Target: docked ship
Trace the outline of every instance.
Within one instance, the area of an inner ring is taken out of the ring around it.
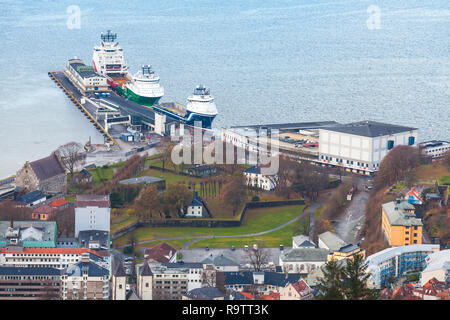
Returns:
[[[198,85],[195,89],[192,95],[187,98],[187,104],[186,106],[176,103],[162,103],[159,105],[154,105],[152,108],[164,114],[166,114],[174,118],[181,120],[189,126],[197,126],[196,122],[200,122],[203,129],[211,129],[212,122],[218,113],[216,105],[214,101],[214,97],[210,95],[210,90],[202,85]]]
[[[121,86],[128,81],[128,67],[125,62],[122,48],[116,40],[118,35],[108,30],[106,34],[102,33],[101,36],[101,44],[94,47],[93,58],[93,64],[95,72],[106,77],[109,85],[113,87],[117,85],[117,84]]]
[[[218,112],[214,101],[214,97],[210,95],[209,89],[201,85],[196,87],[193,94],[187,98],[187,105],[185,106],[175,102],[163,103],[159,103],[160,99],[164,96],[164,89],[160,84],[160,78],[152,69],[150,65],[144,65],[134,76],[130,76],[128,67],[125,62],[122,47],[116,42],[117,38],[117,34],[108,30],[106,34],[101,33],[101,44],[94,47],[93,58],[93,63],[95,72],[106,77],[108,85],[121,96],[134,103],[138,104],[134,108],[140,108],[139,105],[143,108],[148,108],[161,114],[167,115],[174,119],[189,126],[197,126],[200,121],[202,129],[211,129],[212,123]]]
[[[160,84],[160,79],[158,75],[154,73],[150,65],[144,65],[126,84],[117,86],[115,88],[117,92],[130,100],[134,101],[140,104],[147,106],[152,106],[158,103],[161,98],[164,94],[164,88]]]

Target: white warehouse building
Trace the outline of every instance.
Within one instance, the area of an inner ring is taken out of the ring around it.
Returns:
[[[402,145],[417,146],[418,134],[418,129],[414,128],[382,123],[371,121],[363,121],[348,124],[332,126],[325,128],[319,128],[319,162],[324,165],[339,166],[356,173],[371,175],[378,170],[382,160],[390,150],[396,146]]]

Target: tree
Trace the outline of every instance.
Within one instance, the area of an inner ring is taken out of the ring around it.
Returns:
[[[345,279],[343,289],[344,294],[347,300],[373,300],[377,299],[378,295],[378,290],[369,288],[368,287],[367,283],[371,273],[366,272],[367,268],[367,264],[364,260],[363,255],[359,254],[354,254],[351,258],[347,259],[347,263],[343,271],[343,278]]]
[[[241,172],[237,171],[230,177],[229,181],[224,185],[220,197],[222,202],[224,206],[231,208],[233,212],[233,216],[235,215],[237,210],[246,202],[247,198],[247,188],[245,184],[245,178]]]
[[[192,199],[193,195],[191,190],[190,190],[183,184],[169,184],[167,188],[164,192],[162,197],[163,201],[163,206],[166,212],[168,212],[171,216],[180,217],[183,215],[183,211],[188,205]]]
[[[406,173],[410,172],[419,166],[421,157],[419,148],[410,146],[401,145],[394,148],[386,155],[380,164],[380,168],[374,180],[374,189],[379,190],[395,183],[403,179]]]
[[[145,215],[147,212],[151,218],[157,212],[158,216],[161,209],[161,201],[159,193],[155,185],[146,185],[140,193],[138,198],[135,201],[134,206],[135,212],[137,212]]]
[[[344,295],[342,291],[343,279],[343,269],[341,263],[335,260],[330,260],[322,267],[323,277],[318,277],[318,293],[317,298],[321,300],[344,300]]]
[[[56,151],[59,157],[60,161],[62,165],[66,170],[70,172],[71,177],[73,177],[74,167],[83,160],[83,147],[80,143],[74,142],[70,142],[66,144],[59,147]]]
[[[261,244],[257,245],[251,248],[246,252],[245,257],[245,261],[250,264],[251,264],[254,270],[259,271],[266,265],[268,264],[270,256],[270,252],[266,249],[261,246]]]

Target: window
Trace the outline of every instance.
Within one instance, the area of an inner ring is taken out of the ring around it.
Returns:
[[[408,145],[414,145],[415,141],[415,137],[412,136],[408,138]]]
[[[394,147],[394,141],[392,140],[388,140],[387,149],[390,150]]]

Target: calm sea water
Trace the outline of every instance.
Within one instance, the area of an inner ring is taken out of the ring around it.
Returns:
[[[450,4],[448,0],[394,0],[390,1],[314,0],[254,0],[230,1],[209,0],[59,1],[0,0],[0,63],[2,70],[0,81],[0,178],[11,175],[27,160],[34,160],[47,155],[60,145],[73,140],[85,143],[90,137],[98,144],[104,139],[47,76],[49,70],[62,70],[67,59],[77,56],[90,64],[93,46],[100,42],[100,32],[110,29],[118,33],[118,41],[123,46],[126,60],[134,74],[142,64],[150,63],[161,78],[166,94],[162,101],[178,101],[183,103],[196,85],[202,83],[208,86],[215,97],[219,112],[214,124],[216,128],[245,124],[329,120],[347,122],[368,119],[418,127],[421,140],[450,138]],[[80,29],[69,29],[67,7],[77,5],[81,11]],[[367,10],[372,4],[380,8],[380,29],[369,29],[366,22],[370,15]]]

